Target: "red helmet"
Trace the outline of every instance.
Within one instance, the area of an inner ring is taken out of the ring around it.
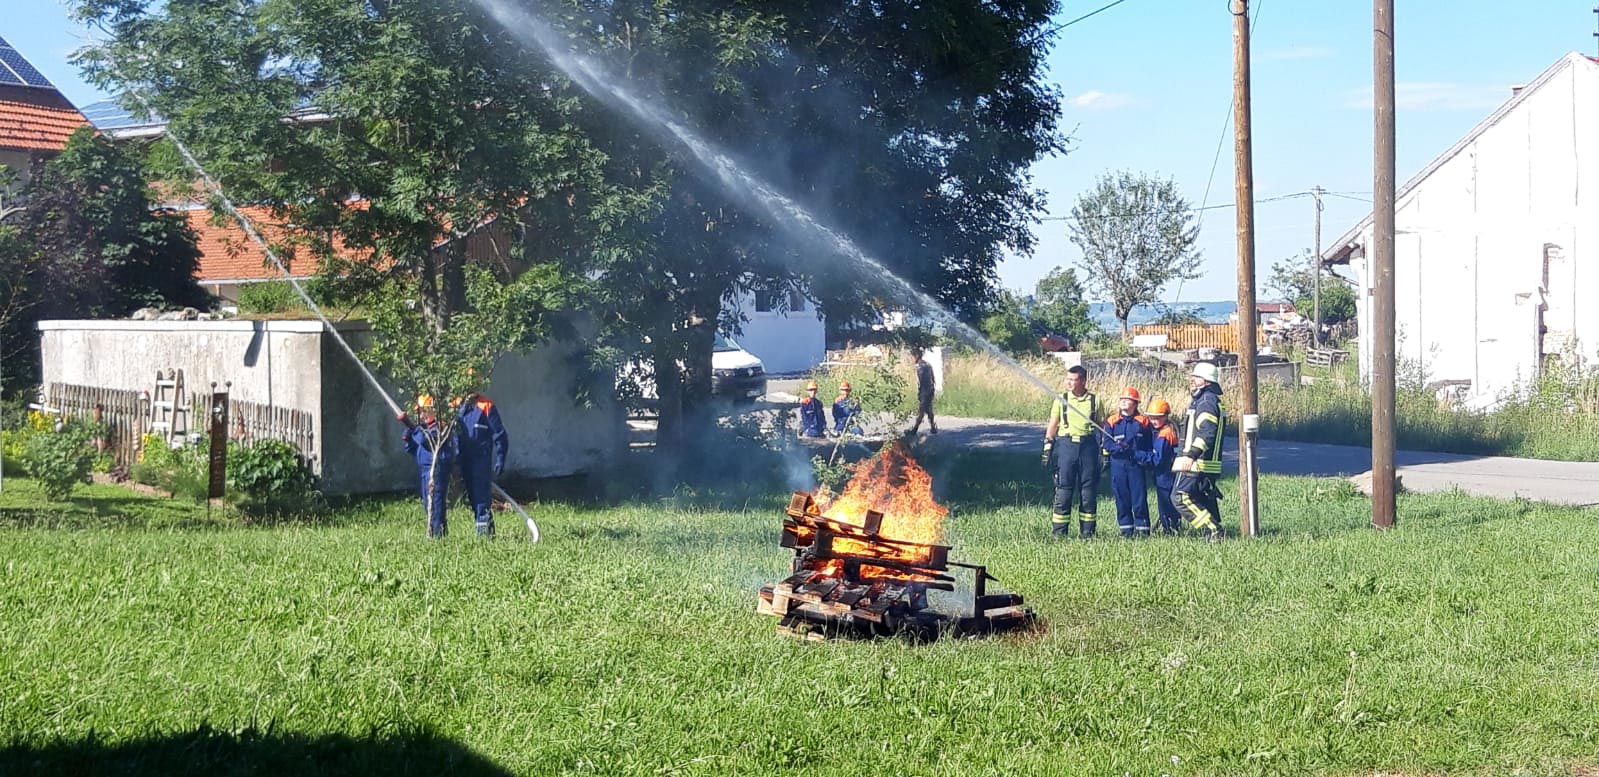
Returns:
[[[846,380],[840,383],[839,387],[840,391],[851,391],[851,384]]]
[[[1133,387],[1126,387],[1121,396],[1122,399],[1131,399],[1136,402],[1141,402],[1141,396],[1138,390]]]

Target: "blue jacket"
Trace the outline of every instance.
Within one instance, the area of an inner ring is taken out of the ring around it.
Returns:
[[[800,417],[801,434],[805,436],[818,437],[825,435],[826,423],[822,402],[811,397],[806,397],[801,399],[799,411]]]
[[[832,406],[832,411],[834,422],[834,432],[841,433],[845,432],[847,427],[852,427],[859,431],[858,423],[852,423],[853,419],[861,412],[861,406],[858,400],[841,396]]]
[[[1172,476],[1171,469],[1172,463],[1175,458],[1178,439],[1175,428],[1170,423],[1158,430],[1151,429],[1151,449],[1139,456],[1139,463],[1152,470],[1157,478]]]
[[[478,396],[474,401],[464,404],[460,413],[460,453],[463,461],[492,461],[493,472],[497,473],[503,470],[508,450],[508,434],[493,402],[486,397]]]
[[[451,434],[435,454],[434,447],[438,442],[439,427],[436,422],[428,425],[417,424],[406,429],[403,440],[404,450],[415,458],[420,468],[427,468],[433,465],[435,455],[441,467],[448,467],[456,458],[459,451],[458,435]]]
[[[1149,452],[1151,446],[1149,422],[1141,415],[1126,415],[1118,412],[1105,423],[1110,431],[1110,436],[1102,436],[1102,446],[1112,459],[1135,461],[1139,455]]]

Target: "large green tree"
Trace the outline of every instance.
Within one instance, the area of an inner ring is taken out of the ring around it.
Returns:
[[[6,386],[25,385],[37,376],[38,337],[34,324],[43,319],[122,317],[141,307],[209,306],[211,297],[194,282],[199,254],[192,231],[183,215],[159,210],[137,156],[84,128],[75,132],[60,155],[36,164],[16,208],[0,225],[0,331],[5,335],[0,351],[6,363]]]
[[[785,193],[909,283],[975,323],[996,299],[995,267],[1005,250],[1026,254],[1034,244],[1030,225],[1042,202],[1027,176],[1032,162],[1059,149],[1058,96],[1042,79],[1047,40],[1043,27],[1058,4],[1052,0],[942,0],[938,2],[757,2],[734,4],[713,0],[568,1],[557,23],[603,62],[617,63],[615,77],[699,131],[743,171]],[[873,304],[914,305],[901,290],[806,229],[792,229],[729,191],[673,147],[634,131],[608,133],[604,144],[618,177],[634,189],[665,188],[658,217],[646,226],[657,249],[623,257],[609,266],[614,299],[650,302],[636,313],[649,333],[662,400],[663,430],[680,418],[692,426],[695,406],[708,395],[713,329],[731,324],[720,314],[728,297],[770,281],[797,280],[809,288],[832,318],[863,318]]]
[[[1172,180],[1124,171],[1103,175],[1092,189],[1080,196],[1072,211],[1068,235],[1084,254],[1078,263],[1084,271],[1089,290],[1111,303],[1125,339],[1129,334],[1128,316],[1136,305],[1156,302],[1162,290],[1172,281],[1198,278],[1202,255],[1195,247],[1199,229],[1193,211]]]

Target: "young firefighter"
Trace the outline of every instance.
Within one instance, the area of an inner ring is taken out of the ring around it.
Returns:
[[[805,437],[821,437],[825,435],[826,422],[822,402],[817,398],[818,384],[813,379],[806,387],[806,396],[801,399],[799,408],[800,426],[800,434]]]
[[[1142,462],[1153,474],[1157,511],[1156,525],[1161,533],[1176,535],[1179,515],[1172,501],[1171,492],[1175,476],[1171,469],[1178,443],[1177,433],[1168,420],[1170,409],[1169,403],[1161,399],[1151,401],[1145,415],[1151,424],[1151,448],[1143,457]]]
[[[1222,445],[1225,419],[1220,402],[1219,370],[1214,363],[1197,362],[1190,375],[1192,396],[1186,419],[1180,452],[1172,467],[1175,477],[1172,494],[1173,501],[1179,513],[1188,519],[1192,528],[1203,532],[1208,539],[1216,540],[1222,537],[1217,500],[1219,494],[1215,482],[1222,470]]]
[[[1046,469],[1054,472],[1055,494],[1052,522],[1052,537],[1063,538],[1069,535],[1071,509],[1076,495],[1079,518],[1079,536],[1083,539],[1090,539],[1095,532],[1098,481],[1100,476],[1100,451],[1093,419],[1097,413],[1097,399],[1086,388],[1086,370],[1079,365],[1069,368],[1066,381],[1067,392],[1054,400],[1044,438],[1042,462]],[[1051,467],[1052,453],[1058,464]]]
[[[446,492],[453,464],[458,454],[458,439],[441,426],[435,413],[434,400],[429,394],[418,395],[416,403],[420,423],[413,423],[404,411],[397,413],[397,418],[407,425],[403,441],[405,451],[416,458],[419,475],[419,493],[429,521],[428,537],[441,538],[447,534],[446,509]]]
[[[839,394],[832,406],[832,415],[834,422],[834,432],[839,435],[850,433],[858,435],[863,434],[857,418],[861,411],[860,401],[851,396],[852,389],[848,381],[842,381],[839,387]]]
[[[474,392],[467,395],[460,408],[459,461],[463,483],[473,508],[476,534],[483,537],[494,537],[495,527],[492,509],[492,483],[503,473],[508,449],[508,433],[493,402],[486,397]]]
[[[1109,455],[1111,481],[1119,530],[1124,538],[1147,537],[1150,531],[1145,474],[1140,462],[1150,452],[1151,436],[1147,419],[1139,413],[1140,395],[1136,388],[1127,387],[1119,399],[1119,410],[1107,419],[1108,435],[1103,438],[1102,446]]]

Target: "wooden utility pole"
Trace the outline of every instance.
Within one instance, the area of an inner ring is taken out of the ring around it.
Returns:
[[[1259,423],[1256,375],[1257,339],[1257,312],[1255,282],[1254,212],[1252,161],[1250,80],[1250,37],[1248,0],[1231,0],[1230,7],[1233,16],[1234,69],[1235,183],[1237,254],[1237,295],[1239,362],[1239,388],[1242,422],[1239,436],[1240,524],[1240,536],[1254,536],[1258,531],[1257,481],[1255,441]]]
[[[1395,467],[1395,410],[1396,392],[1395,359],[1396,323],[1395,298],[1395,155],[1394,0],[1374,0],[1374,223],[1372,275],[1374,279],[1372,375],[1372,524],[1379,528],[1391,528],[1396,522]]]
[[[1323,269],[1321,233],[1321,220],[1323,209],[1322,195],[1324,191],[1318,184],[1313,189],[1315,208],[1313,279],[1313,315],[1312,320],[1313,332],[1312,343],[1319,348],[1322,344],[1321,325],[1321,285]]]

